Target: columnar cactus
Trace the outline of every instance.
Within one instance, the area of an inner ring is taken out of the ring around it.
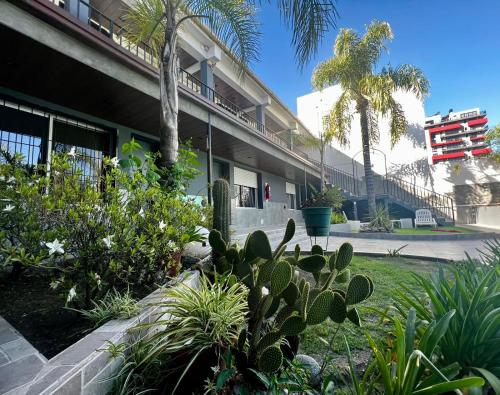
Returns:
[[[293,237],[295,230],[294,220],[289,220],[283,240],[273,253],[266,234],[260,230],[249,234],[243,249],[236,245],[229,246],[219,231],[213,230],[208,237],[213,250],[219,254],[218,271],[228,272],[249,287],[248,303],[250,312],[248,327],[241,332],[235,353],[238,367],[244,374],[249,374],[250,369],[259,369],[268,373],[276,371],[282,367],[284,345],[282,340],[296,337],[304,331],[308,325],[317,325],[329,318],[334,322],[340,324],[347,319],[360,327],[361,322],[358,312],[353,306],[367,299],[373,293],[373,282],[367,276],[358,274],[352,277],[348,268],[353,255],[353,246],[345,242],[332,256],[326,257],[320,246],[314,246],[311,251],[312,255],[300,257],[300,246],[296,245],[293,256],[283,257],[286,245]],[[311,273],[315,280],[314,286],[299,274],[297,269]],[[337,284],[345,284],[344,289],[338,288]]]
[[[230,235],[229,231],[230,219],[230,195],[229,191],[230,187],[228,182],[223,179],[218,179],[214,181],[212,189],[213,203],[213,228],[217,230],[221,233],[222,238],[226,243],[230,243]]]

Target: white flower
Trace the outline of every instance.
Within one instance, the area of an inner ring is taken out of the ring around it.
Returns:
[[[9,178],[7,182],[10,183],[14,183],[16,180],[16,178],[12,176],[10,177]]]
[[[77,294],[76,295],[76,291],[75,287],[76,286],[72,287],[69,291],[67,298],[67,302],[69,302],[73,300]]]
[[[266,296],[270,293],[269,292],[268,288],[264,287],[262,287],[262,296]]]
[[[57,252],[57,253],[64,254],[64,250],[63,248],[64,244],[62,243],[56,238],[53,242],[51,242],[45,243],[46,247],[49,248],[49,255],[52,255]]]
[[[163,220],[162,221],[161,220],[159,224],[159,228],[162,232],[164,230],[167,225]]]
[[[144,209],[142,208],[141,208],[138,214],[143,218],[145,217]]]
[[[170,240],[167,243],[167,247],[173,252],[179,251],[178,250],[179,248],[178,247],[174,241]]]
[[[101,278],[99,274],[95,273],[94,275],[97,285],[100,286],[101,284]]]
[[[113,243],[111,239],[115,236],[113,235],[109,235],[102,239],[107,248],[110,249],[113,244]]]
[[[5,176],[1,175],[3,176],[0,176],[0,181],[5,181]]]
[[[52,281],[50,284],[50,288],[54,290],[56,290],[58,287],[60,283],[60,281],[58,280],[56,281]]]
[[[76,148],[77,147],[73,146],[68,153],[68,156],[75,158],[77,154],[76,153]]]
[[[119,160],[117,157],[114,157],[110,159],[110,162],[112,166],[116,168],[117,166],[118,168]]]
[[[16,207],[14,205],[10,204],[8,204],[3,210],[3,212],[9,212],[14,211],[12,210]]]

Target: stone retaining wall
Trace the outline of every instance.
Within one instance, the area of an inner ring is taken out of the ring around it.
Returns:
[[[129,333],[129,329],[140,323],[148,323],[156,319],[160,313],[165,313],[159,307],[151,306],[151,303],[162,298],[162,290],[158,289],[140,302],[143,308],[139,315],[127,320],[111,320],[62,352],[48,360],[44,357],[6,321],[0,317],[0,394],[17,395],[31,394],[50,395],[61,394],[75,395],[79,394],[92,395],[102,395],[108,392],[113,384],[112,377],[117,371],[123,361],[121,358],[113,359],[109,353],[105,350],[110,342],[116,345],[130,340],[133,335]],[[199,272],[184,272],[182,281],[187,285],[194,287],[198,286]]]

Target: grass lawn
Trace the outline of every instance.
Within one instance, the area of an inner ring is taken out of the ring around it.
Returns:
[[[318,325],[308,327],[302,338],[301,345],[301,352],[313,356],[320,364],[326,354],[334,358],[332,363],[335,368],[344,369],[347,365],[345,350],[344,335],[347,340],[352,351],[354,360],[357,366],[363,368],[370,357],[371,353],[364,335],[364,329],[368,330],[376,341],[381,345],[390,327],[386,323],[381,324],[378,316],[373,312],[369,311],[366,307],[372,307],[384,310],[391,304],[391,296],[400,283],[403,283],[416,291],[420,292],[412,273],[431,273],[440,265],[429,261],[401,258],[385,258],[354,257],[351,266],[351,274],[361,273],[370,276],[373,280],[375,289],[370,299],[357,307],[363,322],[363,328],[358,328],[348,321],[341,325],[334,339],[334,347],[335,353],[331,353],[325,344],[319,338],[330,339],[339,326],[330,320]]]
[[[432,231],[436,228],[427,227],[423,227],[406,229],[394,228],[394,232],[398,234],[449,234],[460,233],[464,234],[477,233],[473,230],[461,227],[451,226],[440,226],[437,229],[440,231]],[[451,232],[445,232],[449,230]]]

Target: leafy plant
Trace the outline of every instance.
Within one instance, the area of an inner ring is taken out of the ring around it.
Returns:
[[[366,335],[375,358],[374,362],[370,364],[361,381],[357,376],[352,361],[352,357],[347,343],[347,351],[354,391],[357,395],[366,395],[379,392],[391,395],[430,395],[447,393],[455,391],[461,395],[460,389],[480,386],[484,385],[484,379],[477,377],[470,377],[453,380],[458,374],[461,369],[457,363],[451,364],[439,370],[431,360],[441,339],[445,333],[456,311],[450,311],[437,321],[433,321],[424,327],[417,328],[416,314],[414,309],[410,309],[407,317],[405,329],[398,318],[394,318],[395,329],[394,338],[390,340],[388,348],[386,352],[380,349],[368,333]],[[417,346],[415,346],[415,333],[420,330],[421,336]]]
[[[383,205],[377,206],[373,217],[369,223],[369,227],[370,231],[376,231],[387,232],[392,231],[393,227],[388,211]]]
[[[111,319],[127,319],[139,314],[140,308],[137,302],[132,296],[128,290],[122,294],[115,289],[111,290],[102,299],[97,302],[93,301],[94,308],[87,310],[77,310],[86,318],[92,322],[96,327]]]
[[[312,246],[311,256],[300,257],[300,247],[297,245],[293,256],[283,257],[287,242],[291,240],[295,232],[295,222],[289,219],[283,239],[273,253],[266,233],[259,230],[248,235],[244,248],[235,245],[229,246],[223,241],[219,232],[214,230],[210,232],[209,241],[213,249],[223,256],[215,263],[218,272],[232,273],[240,281],[249,288],[248,300],[249,312],[246,327],[241,331],[235,355],[238,369],[250,382],[254,376],[250,373],[257,371],[269,374],[279,371],[283,364],[284,358],[292,359],[298,348],[298,336],[310,325],[317,325],[329,318],[340,325],[347,319],[360,327],[360,317],[355,305],[369,298],[373,291],[373,284],[370,278],[359,273],[351,278],[349,267],[353,254],[353,247],[348,243],[344,243],[337,252],[327,257],[320,246]],[[315,280],[314,286],[300,275],[299,269],[311,274]],[[336,283],[348,283],[346,291],[334,287]]]
[[[115,379],[115,393],[125,394],[134,393],[153,388],[158,389],[164,384],[168,376],[178,378],[170,393],[175,393],[182,380],[196,360],[204,353],[211,353],[221,360],[226,351],[238,341],[239,333],[245,324],[248,311],[246,300],[249,291],[240,283],[230,283],[227,278],[217,276],[212,284],[206,277],[201,276],[198,287],[193,288],[181,283],[165,291],[165,298],[153,305],[166,313],[159,316],[154,322],[140,325],[132,329],[132,333],[150,333],[130,345],[125,355],[125,362]]]
[[[344,213],[343,212],[333,211],[331,217],[331,224],[340,224],[347,223],[347,220]]]
[[[409,245],[407,244],[395,249],[389,249],[388,248],[387,253],[388,251],[387,256],[392,257],[398,257],[401,255],[401,251]]]
[[[445,366],[454,363],[458,363],[460,368],[460,375],[465,376],[475,373],[481,374],[493,388],[496,393],[500,393],[500,351],[498,344],[500,337],[500,286],[498,266],[486,266],[469,259],[449,269],[449,274],[442,268],[436,273],[428,277],[415,274],[415,278],[426,293],[428,299],[423,299],[403,285],[401,290],[396,291],[395,299],[397,308],[402,315],[409,309],[415,309],[419,319],[429,322],[441,319],[449,314],[452,309],[456,311],[439,342],[439,363]]]
[[[318,207],[330,207],[334,209],[340,209],[344,200],[340,188],[336,187],[324,188],[323,191],[316,193],[311,197],[304,201],[301,208]]]

